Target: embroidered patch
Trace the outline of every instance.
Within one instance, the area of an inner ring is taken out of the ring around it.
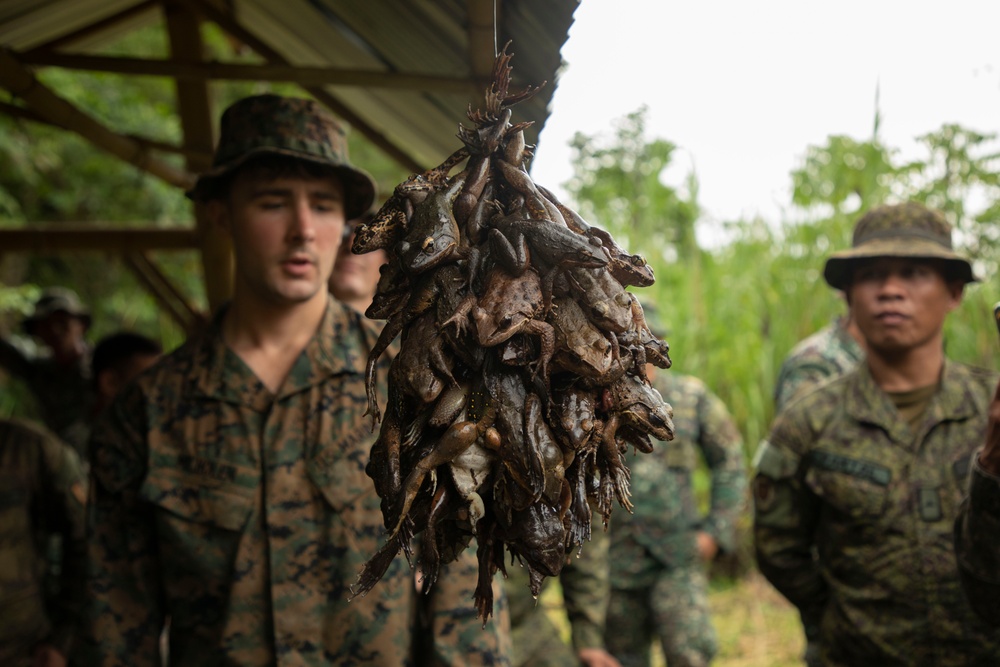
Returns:
[[[887,486],[891,480],[891,470],[885,467],[872,462],[853,458],[821,450],[814,450],[809,456],[816,467],[834,472],[838,472],[863,479],[883,487]]]

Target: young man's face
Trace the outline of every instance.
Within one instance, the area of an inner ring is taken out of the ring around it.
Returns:
[[[52,349],[61,352],[74,350],[82,339],[86,331],[86,324],[82,318],[61,310],[54,312],[35,324],[34,329],[34,334]]]
[[[961,303],[963,285],[959,282],[947,282],[938,265],[928,260],[904,258],[877,258],[860,264],[855,270],[847,293],[853,317],[872,351],[890,354],[908,351],[940,338],[945,317]]]
[[[244,289],[261,299],[279,304],[303,303],[326,293],[326,287],[341,240],[345,222],[344,191],[341,181],[335,176],[314,178],[295,176],[267,179],[253,178],[245,173],[235,176],[227,200],[213,201],[210,206],[210,215],[231,232],[234,246],[238,289]]]
[[[330,282],[330,292],[339,300],[346,303],[369,301],[373,298],[380,276],[380,268],[388,259],[383,249],[359,255],[353,254],[350,249],[354,238],[353,232],[345,238],[339,249]]]

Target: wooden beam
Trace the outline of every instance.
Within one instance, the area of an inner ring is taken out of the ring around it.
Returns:
[[[20,98],[43,118],[78,134],[97,146],[133,165],[171,184],[186,190],[194,184],[194,177],[188,172],[150,154],[150,150],[132,139],[111,130],[48,88],[35,77],[33,73],[21,64],[14,53],[6,49],[0,49],[0,87],[7,89],[14,96]]]
[[[5,252],[19,252],[40,253],[70,251],[140,252],[154,250],[177,251],[197,249],[200,245],[198,232],[193,229],[111,228],[95,226],[102,223],[81,224],[53,223],[44,225],[36,224],[29,227],[12,229],[0,229],[0,247]]]
[[[406,169],[416,172],[422,172],[427,166],[422,164],[355,113],[337,98],[320,86],[308,86],[304,88],[316,99],[328,107],[376,146]],[[288,65],[289,61],[253,33],[243,27],[229,14],[218,9],[214,5],[197,3],[193,0],[182,0],[203,12],[205,16],[233,37],[244,43],[269,62]]]
[[[131,19],[157,8],[160,4],[160,0],[145,0],[144,2],[134,5],[103,19],[28,50],[25,55],[36,55],[43,52],[53,51],[70,46],[79,41],[84,40]]]
[[[326,86],[367,87],[447,93],[468,93],[474,82],[464,78],[365,70],[280,64],[249,65],[216,61],[194,62],[179,62],[175,60],[152,59],[42,52],[33,54],[25,54],[20,60],[27,65],[123,74],[165,77],[188,81],[231,80],[236,81],[263,81],[295,83],[304,86]]]
[[[137,135],[127,134],[126,136],[145,148],[158,151],[189,156],[193,155],[202,158],[210,158],[210,154],[206,154],[169,143],[151,139]],[[50,121],[31,109],[0,101],[0,112],[9,116],[54,127],[63,130],[69,129]]]
[[[187,333],[193,333],[206,323],[207,319],[204,314],[193,308],[177,287],[159,269],[147,256],[141,253],[128,253],[123,258],[126,265],[158,303]]]
[[[196,202],[194,212],[201,239],[201,259],[209,307],[213,311],[232,296],[234,275],[231,238],[208,219],[204,205]],[[188,81],[176,80],[178,107],[186,148],[198,150],[210,155],[214,149],[213,114],[207,83],[203,81]],[[202,62],[204,51],[200,28],[200,16],[190,5],[174,2],[165,2],[163,6],[172,57],[179,64],[196,64]],[[187,166],[192,171],[202,174],[211,168],[211,159],[187,157]]]

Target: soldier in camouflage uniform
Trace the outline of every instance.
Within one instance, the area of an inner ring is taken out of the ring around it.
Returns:
[[[515,667],[577,667],[582,664],[588,667],[620,667],[620,663],[605,650],[604,629],[610,591],[608,553],[609,533],[595,526],[591,541],[584,545],[582,551],[570,554],[558,577],[562,592],[562,601],[570,624],[572,648],[562,640],[559,628],[553,623],[546,610],[531,594],[527,569],[514,564],[508,568],[508,579],[505,586],[510,604]],[[545,587],[550,586],[550,580],[546,580]]]
[[[950,667],[1000,664],[1000,635],[977,618],[962,594],[952,544],[952,531],[975,449],[983,442],[990,393],[997,383],[997,374],[964,366],[944,358],[942,327],[947,314],[960,304],[964,285],[974,280],[970,263],[952,250],[950,228],[942,215],[915,203],[877,207],[858,220],[851,249],[833,254],[823,272],[831,287],[844,290],[865,342],[866,363],[793,402],[780,415],[757,455],[754,485],[756,550],[761,571],[798,609],[818,640],[822,665],[912,665]]]
[[[826,327],[798,343],[782,363],[775,388],[775,415],[779,412],[796,396],[804,393],[827,379],[838,376],[853,369],[863,358],[864,353],[859,342],[861,333],[849,315],[841,317]]]
[[[985,446],[974,463],[969,484],[969,491],[955,526],[955,547],[963,587],[968,600],[980,617],[993,626],[1000,626],[1000,517],[1000,384],[991,403]]]
[[[364,470],[374,436],[363,414],[366,406],[364,367],[377,330],[360,315],[329,297],[327,284],[346,219],[360,216],[374,201],[374,183],[347,162],[343,133],[334,119],[314,101],[264,95],[241,100],[225,111],[213,169],[199,179],[190,196],[205,203],[208,218],[232,234],[236,263],[235,295],[204,334],[184,344],[124,390],[96,427],[91,444],[95,494],[89,512],[88,612],[81,664],[159,666],[159,638],[169,618],[169,662],[178,665],[413,665],[414,586],[403,558],[393,563],[374,592],[349,602],[350,590],[363,563],[386,538],[378,498]],[[471,659],[488,665],[492,654]]]
[[[74,451],[46,430],[20,422],[0,420],[0,665],[7,667],[57,667],[66,665],[83,599],[83,584],[86,481],[79,458]],[[52,534],[61,535],[64,555],[56,587],[46,586],[46,551]]]
[[[672,443],[655,443],[653,452],[630,459],[633,514],[616,512],[612,518],[610,555],[612,592],[607,624],[607,648],[627,667],[650,665],[650,650],[654,638],[658,638],[670,667],[709,665],[718,648],[708,609],[705,564],[720,551],[731,551],[735,546],[735,523],[744,507],[747,483],[741,437],[724,404],[697,378],[669,373],[651,373],[653,383],[673,410],[675,437]],[[702,517],[693,489],[693,475],[700,453],[707,463],[711,477],[711,510]]]
[[[91,316],[72,289],[53,287],[45,290],[35,305],[34,312],[23,321],[24,332],[41,340],[49,350],[45,356],[30,355],[6,338],[0,338],[0,367],[26,383],[38,402],[44,424],[64,441],[74,447],[82,457],[85,450],[95,398],[90,371],[91,350],[84,337],[91,323]]]

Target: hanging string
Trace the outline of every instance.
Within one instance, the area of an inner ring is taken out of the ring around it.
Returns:
[[[493,25],[494,47],[494,57],[496,58],[498,55],[498,36],[497,13],[497,4],[498,0],[493,0]]]

